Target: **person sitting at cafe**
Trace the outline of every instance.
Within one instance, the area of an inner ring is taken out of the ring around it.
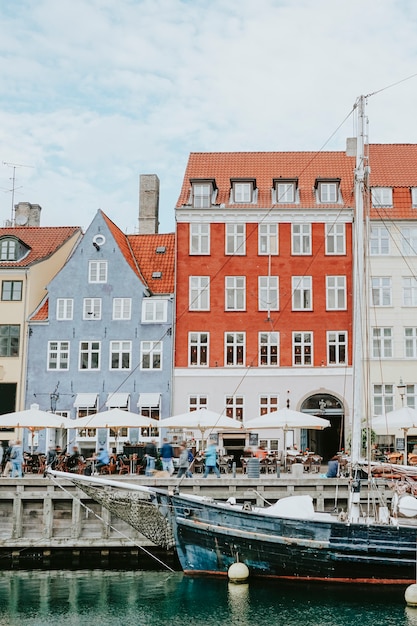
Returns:
[[[338,476],[339,468],[339,459],[337,455],[334,455],[328,462],[328,470],[325,476],[328,478],[335,478]]]
[[[257,450],[255,451],[254,456],[255,457],[260,459],[260,461],[264,460],[267,456],[268,455],[268,451],[266,450],[264,445],[260,444]]]
[[[73,471],[78,468],[79,462],[84,460],[83,459],[83,458],[80,454],[79,450],[77,446],[73,446],[73,453],[68,457],[67,462],[67,468],[69,471]]]
[[[98,471],[103,467],[109,464],[109,456],[108,451],[103,448],[100,448],[97,457],[96,466],[96,470]]]

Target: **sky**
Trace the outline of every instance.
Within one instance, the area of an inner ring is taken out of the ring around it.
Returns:
[[[417,2],[413,0],[14,0],[0,4],[0,226],[13,217],[13,203],[30,202],[42,206],[41,226],[88,226],[100,208],[126,233],[138,233],[139,174],[157,174],[160,180],[159,233],[175,231],[175,208],[190,152],[313,150],[345,150],[346,139],[356,133],[351,111],[359,95],[368,95],[369,141],[375,143],[417,143]]]

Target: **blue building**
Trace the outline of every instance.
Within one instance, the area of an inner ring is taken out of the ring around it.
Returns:
[[[50,410],[71,418],[81,417],[115,407],[159,419],[171,415],[171,401],[174,292],[174,234],[149,234],[125,235],[100,209],[69,259],[47,286],[47,295],[30,318],[27,364],[26,407],[37,401],[42,410]],[[69,431],[67,442],[64,434],[42,431],[36,444],[40,452],[57,443],[71,447],[75,444],[87,455],[102,446],[120,448],[127,441],[133,444],[159,437],[159,430],[132,428],[115,432],[110,429],[86,429],[82,431]]]

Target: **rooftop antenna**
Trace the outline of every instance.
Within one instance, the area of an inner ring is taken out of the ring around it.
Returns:
[[[21,167],[33,168],[33,166],[22,164],[18,164],[14,163],[6,162],[3,161],[3,165],[14,168],[13,169],[13,174],[10,180],[12,180],[12,186],[11,193],[12,191],[11,206],[11,221],[13,225],[13,223],[14,199],[16,187],[15,188],[16,172],[16,168]]]

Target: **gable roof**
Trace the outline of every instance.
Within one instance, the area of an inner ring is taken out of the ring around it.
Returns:
[[[29,252],[22,259],[15,261],[0,260],[0,267],[28,267],[46,259],[56,252],[58,249],[77,233],[81,234],[81,227],[6,227],[0,228],[0,238],[7,236],[11,236],[17,238],[28,248]]]

